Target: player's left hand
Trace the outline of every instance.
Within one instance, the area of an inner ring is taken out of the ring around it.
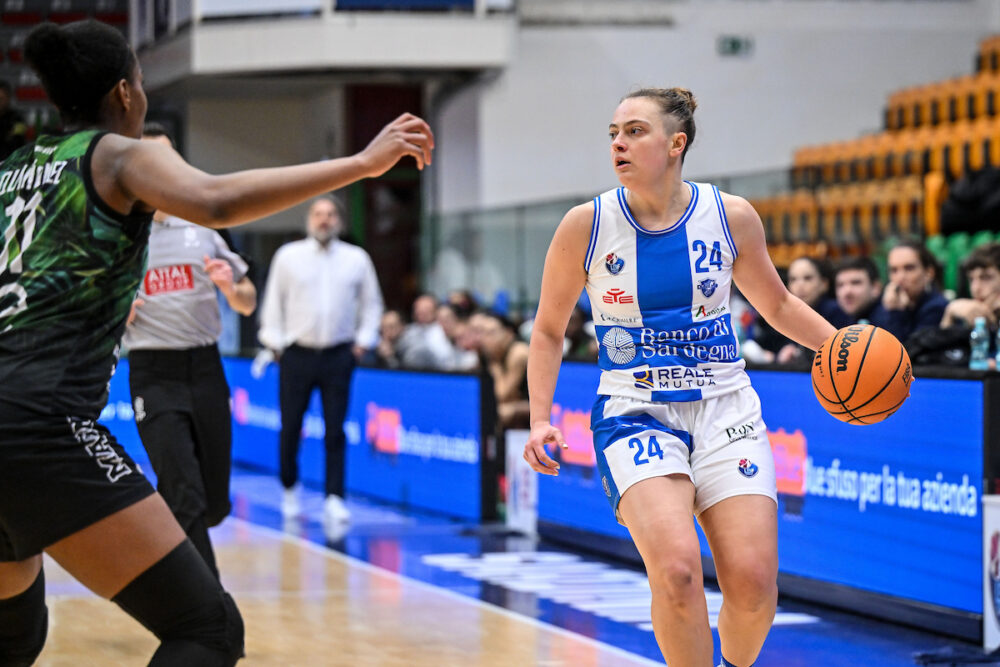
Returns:
[[[233,273],[231,265],[224,260],[211,258],[206,255],[204,258],[204,269],[211,281],[221,290],[225,293],[233,288]]]

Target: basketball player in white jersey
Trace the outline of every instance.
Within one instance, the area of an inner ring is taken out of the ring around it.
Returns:
[[[532,426],[524,457],[537,472],[556,475],[560,466],[545,450],[549,444],[565,447],[564,437],[549,421],[567,321],[583,287],[588,290],[600,347],[601,378],[591,423],[602,484],[618,520],[628,528],[646,566],[652,592],[652,617],[656,639],[670,667],[711,667],[714,647],[703,588],[699,543],[691,517],[696,516],[709,541],[724,601],[718,620],[723,666],[748,667],[756,660],[772,622],[776,606],[777,544],[776,493],[774,465],[758,398],[744,369],[729,310],[730,286],[734,280],[757,311],[782,334],[813,350],[836,331],[829,323],[786,289],[767,254],[763,229],[758,215],[744,199],[723,193],[711,185],[682,180],[683,158],[695,135],[693,95],[683,88],[638,90],[622,99],[609,126],[612,164],[621,186],[569,211],[556,231],[546,258],[539,305],[531,339],[528,375]]]

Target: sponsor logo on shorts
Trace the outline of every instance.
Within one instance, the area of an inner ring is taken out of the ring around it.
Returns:
[[[123,477],[132,473],[132,469],[115,450],[108,438],[108,434],[96,426],[95,422],[91,420],[77,421],[70,419],[69,421],[74,437],[84,448],[88,455],[92,457],[100,468],[104,470],[109,481],[113,483]]]
[[[602,484],[605,494],[610,498],[612,495],[609,483],[606,476],[602,476]]]
[[[752,478],[757,474],[759,470],[758,466],[748,459],[743,458],[739,460],[738,468],[740,473],[748,478]]]
[[[735,427],[726,428],[726,434],[729,439],[729,443],[733,443],[740,440],[749,439],[754,440],[758,439],[758,435],[755,431],[755,426],[752,422],[735,426]]]

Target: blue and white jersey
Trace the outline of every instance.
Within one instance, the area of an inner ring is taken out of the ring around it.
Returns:
[[[596,197],[592,231],[585,262],[588,277],[586,285],[600,347],[599,362],[602,372],[598,393],[655,402],[693,401],[730,392],[750,384],[731,320],[729,301],[733,262],[737,254],[718,189],[714,185],[684,182],[693,194],[684,214],[669,228],[651,232],[640,227],[628,207],[625,188],[620,187]]]

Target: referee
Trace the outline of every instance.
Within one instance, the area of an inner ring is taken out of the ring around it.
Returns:
[[[147,270],[134,305],[124,339],[130,358],[130,387],[138,431],[157,478],[157,487],[178,521],[216,576],[218,572],[207,529],[222,522],[231,510],[229,491],[231,460],[230,392],[216,344],[222,328],[216,289],[234,310],[247,317],[256,307],[256,289],[247,276],[248,264],[232,249],[218,232],[156,211],[150,234]],[[164,128],[151,122],[144,127],[143,139],[173,145]]]

